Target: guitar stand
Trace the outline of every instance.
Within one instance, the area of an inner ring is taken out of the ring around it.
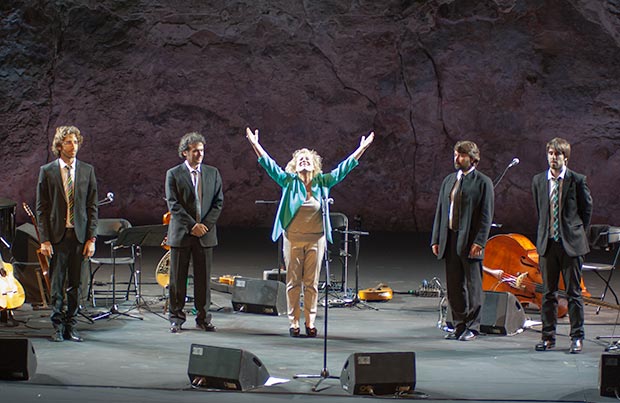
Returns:
[[[327,379],[339,379],[339,377],[331,376],[327,367],[327,345],[328,323],[328,311],[329,303],[328,299],[330,280],[329,259],[327,251],[327,243],[326,232],[328,215],[327,217],[327,204],[334,201],[330,199],[324,198],[321,201],[321,207],[323,219],[323,235],[326,240],[324,255],[325,278],[324,317],[323,346],[323,368],[319,374],[297,374],[293,376],[293,379],[314,379],[318,378],[320,380],[310,389],[314,392],[320,391],[318,388],[323,381]]]

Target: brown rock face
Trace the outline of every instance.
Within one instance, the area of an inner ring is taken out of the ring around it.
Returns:
[[[333,190],[334,211],[361,216],[366,229],[427,231],[431,228],[438,190],[444,176],[452,171],[452,145],[464,137],[478,143],[483,154],[479,170],[496,179],[515,156],[522,162],[508,171],[496,190],[496,219],[508,232],[533,231],[535,218],[530,190],[531,176],[546,168],[544,144],[554,136],[566,137],[574,147],[569,167],[587,175],[595,202],[594,222],[620,224],[617,194],[620,153],[620,0],[456,0],[401,1],[349,0],[275,1],[257,0],[219,1],[80,1],[4,0],[0,6],[0,196],[33,205],[39,166],[51,160],[50,144],[56,125],[74,124],[82,130],[86,142],[77,157],[95,165],[101,194],[115,192],[116,202],[100,210],[101,217],[124,216],[136,224],[158,223],[167,206],[163,200],[165,171],[181,161],[177,154],[178,139],[187,131],[199,131],[207,137],[206,162],[219,168],[225,184],[225,206],[221,225],[271,226],[275,207],[255,204],[255,200],[277,200],[280,189],[264,174],[243,134],[246,126],[260,128],[262,144],[282,166],[297,147],[316,148],[328,171],[357,147],[360,136],[374,130],[378,136],[356,170]],[[27,220],[21,211],[17,221]]]

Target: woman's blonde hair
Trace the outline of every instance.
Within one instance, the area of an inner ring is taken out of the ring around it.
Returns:
[[[314,171],[312,173],[312,178],[321,173],[322,173],[322,159],[316,151],[307,149],[308,148],[303,148],[295,151],[292,155],[292,159],[288,162],[286,166],[285,171],[289,173],[296,173],[296,166],[298,155],[306,153],[310,155],[312,159],[314,167]]]

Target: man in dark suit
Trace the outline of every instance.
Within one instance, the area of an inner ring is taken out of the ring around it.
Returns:
[[[438,199],[431,241],[432,252],[440,259],[445,259],[447,292],[454,323],[454,331],[448,334],[445,338],[465,341],[475,340],[480,330],[480,319],[482,303],[482,260],[492,221],[494,208],[494,197],[492,181],[485,175],[475,169],[480,160],[480,153],[476,144],[470,141],[458,141],[454,148],[454,166],[458,171],[447,176],[442,183]]]
[[[66,339],[78,342],[83,341],[75,328],[79,306],[78,302],[82,263],[95,252],[96,231],[98,218],[97,199],[97,186],[94,169],[91,165],[77,160],[76,155],[83,142],[83,138],[78,128],[71,126],[60,126],[56,130],[51,151],[59,158],[41,167],[38,182],[36,208],[42,254],[51,258],[51,318],[55,331],[52,340],[58,342]],[[67,308],[63,311],[63,304],[66,290]]]
[[[180,141],[178,151],[181,158],[186,159],[183,163],[167,171],[165,188],[168,206],[171,213],[171,219],[168,230],[167,243],[171,247],[170,262],[169,306],[170,332],[178,333],[186,319],[184,308],[186,298],[188,270],[191,258],[193,264],[194,282],[194,304],[197,312],[196,328],[206,331],[216,331],[215,327],[211,322],[211,315],[207,313],[210,306],[210,279],[213,247],[217,245],[216,222],[222,210],[223,202],[222,180],[219,171],[214,167],[203,164],[205,139],[202,135],[194,132],[184,135]]]
[[[536,247],[540,258],[539,263],[543,278],[544,292],[541,310],[541,317],[543,325],[541,342],[536,345],[536,351],[544,351],[555,347],[557,315],[557,294],[560,275],[563,275],[568,303],[568,309],[570,321],[570,353],[581,353],[584,334],[584,313],[581,286],[583,256],[590,251],[586,234],[586,230],[590,223],[593,202],[586,181],[586,177],[568,169],[567,164],[570,154],[570,144],[562,138],[553,138],[546,146],[549,169],[533,177],[532,190],[538,216],[538,226]]]

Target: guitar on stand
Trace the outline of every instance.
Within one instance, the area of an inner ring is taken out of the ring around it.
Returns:
[[[13,266],[0,259],[0,322],[5,326],[17,326],[18,324],[12,314],[12,310],[21,307],[25,301],[25,292],[21,284],[13,275]],[[6,242],[2,238],[3,243]]]
[[[49,297],[51,290],[49,274],[49,262],[48,257],[43,255],[40,248],[36,252],[37,258],[39,262],[39,268],[35,268],[35,273],[42,303],[42,308],[44,309],[48,308]],[[26,213],[30,218],[34,227],[39,245],[41,244],[40,235],[36,218],[28,204],[23,201],[22,206]],[[45,283],[45,289],[43,286],[43,280]]]

